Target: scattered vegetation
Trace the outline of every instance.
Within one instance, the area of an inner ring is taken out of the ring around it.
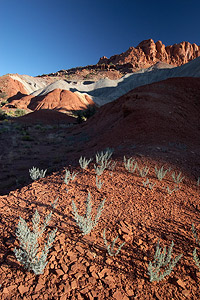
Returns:
[[[20,249],[14,249],[14,251],[16,258],[28,271],[32,271],[37,275],[43,273],[47,263],[47,255],[55,239],[57,229],[50,232],[47,240],[42,251],[39,251],[39,240],[43,234],[52,216],[52,212],[46,217],[41,229],[40,226],[40,215],[36,209],[32,219],[33,231],[31,231],[23,218],[20,218],[16,232],[17,237],[20,243]],[[172,252],[174,244],[173,240],[167,254],[166,245],[163,250],[159,247],[159,239],[158,241],[153,263],[150,260],[148,267],[148,274],[151,282],[159,282],[171,273],[183,254],[181,254],[172,259]],[[85,205],[86,205],[86,212],[84,216],[79,215],[77,209],[75,202],[72,199],[72,212],[76,223],[83,235],[89,234],[94,227],[98,224],[105,202],[106,198],[99,204],[95,218],[92,218],[92,209],[90,192],[88,192]],[[94,163],[94,167],[96,174],[96,186],[100,191],[104,182],[97,176],[101,176],[106,168],[113,171],[116,165],[115,161],[111,166],[111,161],[109,161],[113,153],[113,149],[108,148],[103,151],[96,153],[96,166]],[[136,162],[132,157],[128,159],[124,156],[124,165],[126,170],[130,173],[134,173],[137,167],[141,177],[146,177],[150,169],[146,166],[140,170]],[[125,244],[124,242],[114,251],[118,236],[114,239],[110,245],[106,239],[106,229],[103,230],[103,240],[110,257],[118,255]],[[33,167],[33,168],[29,170],[30,176],[33,180],[45,177],[46,172]],[[170,194],[179,189],[178,184],[181,183],[184,177],[181,178],[181,171],[176,178],[175,171],[171,176],[177,185],[172,191],[167,185],[166,190]],[[71,172],[65,168],[66,174],[65,172],[64,182],[68,185],[70,181],[73,181],[78,173]],[[164,170],[163,166],[159,169],[155,166],[155,173],[159,181],[161,181],[169,170]],[[92,160],[81,156],[79,162],[81,168],[85,170]],[[200,269],[200,260],[197,254],[197,248],[195,248],[193,252],[193,257],[197,267]],[[156,183],[151,183],[147,177],[145,182],[143,180],[143,185],[152,189]],[[192,231],[197,243],[200,244],[194,224],[192,224]],[[52,206],[54,209],[57,199]],[[199,185],[200,178],[199,176],[197,183]]]
[[[163,166],[159,169],[157,169],[156,165],[155,167],[155,172],[158,179],[158,180],[162,181],[162,180],[165,176],[168,171],[169,170],[165,170],[165,172],[163,168],[165,168]]]
[[[104,229],[103,233],[103,237],[104,243],[107,249],[109,255],[112,256],[116,256],[120,252],[122,247],[124,246],[125,242],[122,243],[114,253],[114,250],[115,244],[118,238],[118,236],[113,240],[111,245],[109,245],[106,239],[105,233],[106,229]]]
[[[92,208],[90,200],[91,197],[89,191],[88,194],[86,201],[86,212],[85,217],[82,216],[78,214],[76,206],[73,200],[72,201],[72,205],[73,213],[76,223],[79,227],[82,232],[83,235],[89,234],[91,231],[97,224],[104,206],[105,200],[105,199],[102,201],[98,207],[96,216],[94,221],[93,222],[91,214]]]
[[[146,177],[149,171],[149,167],[148,169],[146,165],[144,168],[140,169],[139,168],[138,166],[138,170],[141,177]]]
[[[200,260],[197,254],[197,248],[195,248],[193,252],[193,257],[196,265],[199,269],[200,272]],[[200,246],[200,240],[198,238],[195,226],[194,225],[193,223],[192,225],[192,229],[193,235],[197,244]]]
[[[178,256],[174,259],[171,261],[172,250],[174,245],[174,244],[173,240],[166,257],[166,246],[165,246],[163,251],[161,254],[161,249],[159,246],[159,239],[158,241],[155,254],[153,264],[150,260],[150,262],[148,266],[148,274],[150,277],[150,282],[155,281],[159,282],[161,280],[165,278],[165,276],[170,275],[170,274],[175,266],[176,264],[182,256],[182,254]],[[168,265],[167,269],[161,273],[160,267],[166,267]]]
[[[103,151],[99,152],[97,152],[96,157],[96,163],[100,165],[106,165],[106,167],[108,166],[108,162],[112,155],[114,151],[115,150],[111,148],[107,148]]]
[[[65,174],[64,181],[66,184],[67,186],[68,184],[70,181],[70,180],[73,181],[78,173],[73,172],[71,175],[71,172],[69,170],[65,169],[66,173]]]
[[[75,110],[71,111],[72,115],[77,118],[77,123],[82,123],[91,117],[96,113],[97,109],[96,107],[92,105],[88,105],[86,109],[84,110]]]
[[[177,179],[174,171],[172,174],[172,177],[175,183],[178,184],[184,179],[184,177],[180,178],[181,174],[181,171],[179,174],[177,177]]]
[[[97,177],[99,176],[96,176],[96,185],[99,190],[100,190],[103,184],[103,180],[102,182],[100,178]]]
[[[96,166],[94,163],[94,168],[97,176],[101,176],[106,168],[106,166],[104,165]]]
[[[41,170],[38,168],[34,167],[31,169],[29,169],[29,173],[32,180],[36,180],[40,178],[44,178],[46,174],[47,169],[45,170]]]
[[[23,265],[25,269],[32,270],[36,275],[43,274],[44,269],[47,263],[47,256],[50,248],[55,238],[57,230],[51,231],[49,234],[47,242],[44,246],[44,248],[38,257],[39,245],[39,239],[43,234],[47,226],[50,221],[52,214],[52,210],[47,216],[44,223],[42,227],[39,226],[40,222],[40,216],[37,210],[36,210],[34,215],[32,219],[33,227],[33,232],[29,229],[27,224],[23,218],[19,217],[20,219],[16,232],[16,235],[19,240],[20,244],[20,249],[14,249],[14,253],[18,261]],[[57,198],[52,205],[53,209],[56,206]]]
[[[88,160],[84,157],[81,156],[79,160],[80,167],[83,169],[86,169],[91,161],[92,161],[92,158],[91,158]]]
[[[132,158],[132,157],[128,159],[126,159],[125,155],[124,157],[124,165],[126,170],[131,173],[134,173],[137,167],[137,163],[136,161],[133,167],[133,162],[136,160]]]
[[[167,185],[166,189],[169,195],[170,194],[171,194],[179,189],[178,185],[172,190],[170,190],[170,189]]]
[[[111,166],[111,161],[109,161],[112,155],[114,150],[110,148],[107,148],[106,150],[99,152],[97,152],[96,157],[96,161],[97,165],[94,164],[94,168],[97,176],[101,176],[103,174],[104,170],[110,168]],[[115,166],[116,165],[112,165],[113,169]]]
[[[154,183],[150,183],[148,178],[147,178],[145,183],[143,180],[143,183],[144,187],[148,187],[147,186],[151,189],[153,189],[153,188],[156,184],[157,183],[152,184]]]

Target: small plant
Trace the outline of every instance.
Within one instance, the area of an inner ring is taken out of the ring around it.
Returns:
[[[197,248],[195,248],[193,252],[193,257],[197,267],[199,268],[199,272],[200,270],[200,260],[197,254]],[[192,224],[192,231],[197,244],[200,246],[200,240],[199,240],[197,235],[196,228],[195,229],[194,224]]]
[[[124,165],[126,170],[131,173],[135,173],[133,172],[135,171],[137,167],[137,163],[136,161],[133,167],[133,162],[136,160],[132,158],[132,157],[128,159],[126,159],[125,155],[124,157]]]
[[[103,184],[103,181],[101,181],[100,177],[99,180],[97,175],[96,177],[96,185],[99,190],[100,190]]]
[[[92,159],[91,157],[88,161],[85,157],[83,159],[82,155],[79,160],[80,167],[83,169],[86,169],[89,164],[92,160]]]
[[[96,163],[101,165],[104,164],[105,166],[105,162],[108,161],[111,157],[114,151],[115,150],[111,148],[107,148],[103,151],[99,152],[97,152],[96,157]]]
[[[197,244],[199,244],[200,247],[200,240],[198,238],[197,234],[196,229],[193,223],[192,224],[192,231]]]
[[[33,167],[32,169],[29,169],[29,173],[32,180],[36,180],[40,178],[44,178],[46,173],[47,169],[45,170],[41,170],[38,168]]]
[[[174,171],[172,174],[172,177],[175,183],[178,184],[184,179],[184,177],[180,178],[181,174],[181,171],[179,174],[177,177],[177,179]]]
[[[149,179],[147,178],[145,183],[143,180],[143,184],[145,188],[149,183]]]
[[[198,177],[197,182],[197,186],[199,186],[200,184],[200,177]]]
[[[162,165],[161,169],[157,169],[156,165],[155,167],[155,172],[158,179],[159,180],[161,181],[165,176],[168,171],[169,170],[165,170],[165,172]]]
[[[145,183],[143,180],[143,184],[146,188],[147,184],[151,190],[155,185],[157,183],[152,184],[154,183],[150,183],[148,178],[147,178]]]
[[[116,166],[117,162],[113,162],[112,164],[108,166],[108,168],[111,172],[110,174],[112,177],[113,173],[113,172]]]
[[[171,261],[172,250],[174,245],[174,244],[173,240],[166,257],[166,246],[165,246],[163,251],[161,254],[161,248],[159,248],[159,239],[157,244],[156,251],[156,252],[154,256],[154,260],[152,264],[151,260],[148,266],[148,274],[150,277],[150,282],[155,281],[159,282],[160,280],[164,279],[165,276],[169,275],[172,271],[176,264],[182,256],[182,254],[181,254]],[[160,268],[162,267],[166,267],[168,264],[168,268],[162,273],[160,272]]]
[[[14,113],[16,117],[18,117],[22,116],[26,114],[26,111],[25,111],[21,109],[16,109]]]
[[[79,227],[81,230],[83,235],[89,234],[94,227],[96,226],[101,215],[105,201],[105,199],[102,201],[98,207],[96,216],[94,221],[93,222],[91,214],[92,208],[90,200],[91,197],[89,191],[88,194],[86,201],[86,212],[85,216],[82,216],[78,214],[76,206],[73,200],[72,201],[72,205],[73,213],[76,223]]]
[[[177,187],[176,186],[173,190],[169,190],[171,189],[167,186],[166,191],[167,189],[168,194],[171,194],[179,189],[178,184]]]
[[[17,259],[20,263],[24,265],[25,269],[32,270],[36,275],[43,274],[44,268],[46,267],[47,263],[46,259],[51,245],[54,241],[57,230],[51,231],[49,234],[47,242],[44,246],[44,251],[43,249],[40,255],[38,255],[39,245],[38,241],[44,232],[46,227],[50,221],[52,214],[52,210],[46,218],[42,228],[39,227],[40,221],[40,216],[37,210],[36,210],[34,215],[32,219],[33,227],[33,232],[29,229],[27,224],[23,218],[19,217],[20,219],[16,232],[16,234],[20,242],[20,249],[14,249],[14,253]],[[52,205],[53,209],[56,206],[57,198]]]
[[[106,168],[106,166],[104,165],[96,166],[94,163],[94,168],[97,176],[101,176]]]
[[[121,244],[115,253],[114,252],[114,247],[116,242],[118,238],[118,236],[113,240],[111,245],[108,245],[108,243],[106,239],[105,233],[106,229],[104,229],[103,233],[103,237],[104,243],[107,249],[109,255],[112,256],[116,256],[120,251],[123,246],[124,246],[125,242]]]
[[[146,177],[147,173],[148,175],[149,169],[149,167],[148,169],[146,165],[145,167],[140,170],[138,166],[138,170],[141,177]]]
[[[195,248],[193,252],[193,257],[196,265],[199,269],[200,272],[200,260],[197,254],[197,249]]]
[[[113,172],[116,166],[117,162],[114,162],[110,165],[109,165],[108,169]]]
[[[73,172],[72,175],[69,170],[65,169],[66,173],[65,174],[64,181],[66,184],[67,186],[68,184],[70,181],[70,180],[73,181],[78,173],[77,171],[77,173]]]

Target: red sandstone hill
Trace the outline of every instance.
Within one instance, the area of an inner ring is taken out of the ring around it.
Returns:
[[[19,99],[14,97],[13,98],[9,103],[9,104],[4,106],[6,107],[4,108],[12,106],[16,108],[23,109],[27,109],[27,108],[33,111],[43,109],[49,109],[61,111],[69,111],[86,109],[88,105],[94,105],[94,103],[91,98],[87,95],[82,94],[77,92],[74,93],[70,91],[58,89],[56,89],[43,96],[38,96],[26,95]]]
[[[5,75],[0,77],[0,101],[1,101],[14,96],[19,92],[21,94],[27,94],[27,92],[22,83],[17,80],[12,79],[10,76]]]
[[[160,41],[155,42],[151,39],[142,41],[137,47],[131,47],[125,52],[121,54],[112,56],[108,59],[108,58],[104,56],[100,58],[98,64],[107,64],[120,65],[131,64],[133,69],[135,68],[137,69],[150,67],[151,66],[159,61],[174,65],[175,66],[179,66],[188,62],[200,56],[200,46],[197,46],[195,43],[191,44],[188,42],[180,42],[182,43],[166,46]]]
[[[175,142],[179,142],[190,145],[196,145],[200,146],[200,128],[199,124],[200,106],[199,100],[200,96],[200,78],[171,78],[166,80],[143,86],[134,89],[116,100],[101,107],[97,113],[84,125],[95,132],[95,136],[93,144],[95,139],[103,147],[107,145],[114,147],[125,144],[144,143],[147,145],[152,143],[165,144],[169,141]]]
[[[118,79],[127,73],[131,73],[139,70],[145,68],[152,66],[159,62],[166,63],[161,67],[167,68],[173,66],[173,67],[182,65],[200,56],[200,46],[184,41],[180,43],[172,45],[166,46],[159,40],[155,43],[152,39],[142,41],[137,47],[131,47],[126,51],[120,54],[114,55],[109,58],[105,56],[101,57],[99,61],[96,65],[89,65],[87,66],[74,68],[66,70],[61,70],[55,73],[40,76],[42,77],[55,76],[64,77],[64,76],[70,80],[84,80],[86,79],[98,81],[101,78]]]

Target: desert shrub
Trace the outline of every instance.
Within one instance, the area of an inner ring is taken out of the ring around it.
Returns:
[[[195,248],[193,252],[193,258],[197,267],[199,268],[199,272],[200,270],[200,260],[197,254],[197,248]],[[197,244],[200,246],[200,240],[198,238],[195,226],[194,225],[193,223],[192,225],[192,229],[193,235]]]
[[[184,177],[180,178],[181,174],[181,171],[179,174],[177,177],[177,179],[174,171],[172,174],[172,177],[175,183],[178,184],[184,179]]]
[[[170,190],[170,189],[167,185],[166,189],[169,195],[170,194],[171,194],[179,189],[178,185],[172,190]]]
[[[47,169],[45,170],[41,170],[38,168],[33,167],[32,169],[29,169],[29,173],[32,180],[36,180],[40,178],[44,178],[46,173]]]
[[[161,169],[157,169],[156,165],[155,167],[155,171],[157,178],[161,181],[165,176],[168,171],[169,170],[165,170],[165,172],[162,165]]]
[[[137,167],[137,163],[136,161],[133,167],[133,162],[136,160],[131,157],[128,159],[126,159],[125,155],[124,158],[124,165],[126,170],[131,173],[135,173],[133,172],[135,171]]]
[[[106,239],[105,232],[106,230],[104,229],[103,233],[103,237],[104,243],[107,249],[109,255],[112,256],[116,256],[120,252],[122,247],[124,246],[125,242],[120,245],[116,251],[115,253],[114,250],[115,244],[118,238],[118,236],[113,240],[111,245],[108,245],[108,243]]]
[[[69,184],[70,180],[73,181],[78,173],[77,171],[77,173],[73,172],[72,171],[72,175],[71,172],[69,170],[65,169],[66,173],[65,174],[64,181],[68,186],[68,182]]]
[[[106,166],[104,165],[96,166],[94,163],[94,168],[97,176],[101,176],[106,168]]]
[[[152,184],[154,183],[150,183],[148,178],[147,178],[145,183],[143,180],[143,184],[146,188],[148,185],[150,189],[154,189],[152,188],[154,187],[156,183]]]
[[[149,170],[150,169],[146,167],[148,166],[143,167],[145,168],[139,169],[139,167],[137,167],[140,175],[142,177],[146,177],[147,173],[148,175]]]
[[[76,206],[73,200],[72,201],[72,205],[73,213],[76,223],[79,227],[82,232],[83,235],[89,234],[91,231],[97,224],[102,212],[105,201],[105,199],[101,202],[97,209],[97,213],[94,221],[93,222],[91,214],[92,208],[90,200],[91,197],[89,191],[88,194],[86,201],[86,212],[85,216],[82,216],[78,214]]]
[[[97,108],[96,107],[92,105],[88,105],[86,109],[84,110],[75,110],[71,111],[73,115],[77,118],[77,122],[80,123],[84,122],[85,121],[95,114],[97,110]]]
[[[84,157],[81,156],[79,160],[80,167],[83,169],[86,169],[89,164],[92,160],[92,158],[91,158],[88,160]]]
[[[25,115],[26,113],[24,110],[20,109],[16,109],[15,112],[15,116],[18,117]]]
[[[166,256],[166,246],[165,246],[163,251],[161,254],[161,248],[159,248],[159,239],[158,241],[155,254],[153,264],[150,260],[150,262],[148,266],[148,274],[150,277],[150,282],[155,281],[159,282],[160,280],[164,279],[164,277],[170,274],[178,261],[182,256],[182,254],[181,254],[171,261],[172,250],[174,245],[174,244],[173,240],[172,243]],[[167,269],[163,271],[163,273],[162,274],[160,268],[162,267],[167,267]],[[167,266],[168,264],[168,268]]]
[[[97,175],[96,177],[96,185],[99,190],[100,190],[103,184],[103,181],[101,181],[100,177],[99,180]]]
[[[107,167],[107,170],[111,165],[111,161],[109,161],[113,153],[114,149],[108,148],[107,147],[104,151],[98,152],[96,154],[96,160],[97,166],[94,164],[95,171],[97,176],[98,176],[102,175],[104,171]]]
[[[114,149],[110,148],[106,148],[106,149],[100,152],[97,152],[96,155],[96,163],[100,165],[106,165],[106,161],[108,164],[108,161],[111,157],[114,151]]]
[[[23,265],[25,269],[31,270],[37,275],[42,274],[47,264],[47,256],[51,245],[54,241],[57,230],[51,231],[48,237],[47,242],[44,246],[44,248],[41,252],[40,256],[38,255],[39,247],[39,240],[44,232],[50,220],[52,215],[52,210],[46,217],[43,225],[40,229],[39,223],[40,225],[40,216],[37,210],[36,210],[34,215],[32,219],[33,227],[33,232],[29,229],[27,224],[23,218],[19,217],[20,219],[16,232],[16,235],[19,240],[20,244],[20,249],[14,249],[14,253],[18,261]],[[57,198],[52,205],[53,209],[56,206]]]

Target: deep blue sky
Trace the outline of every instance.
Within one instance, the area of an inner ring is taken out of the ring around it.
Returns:
[[[151,38],[155,41],[160,40],[166,45],[187,41],[200,45],[200,1],[170,0],[166,1],[112,0],[54,0],[0,0],[0,76],[9,73],[13,73],[26,74],[34,76],[58,71],[58,70],[97,63],[100,57],[104,55],[108,57],[125,51],[131,46],[135,47],[143,40]]]

